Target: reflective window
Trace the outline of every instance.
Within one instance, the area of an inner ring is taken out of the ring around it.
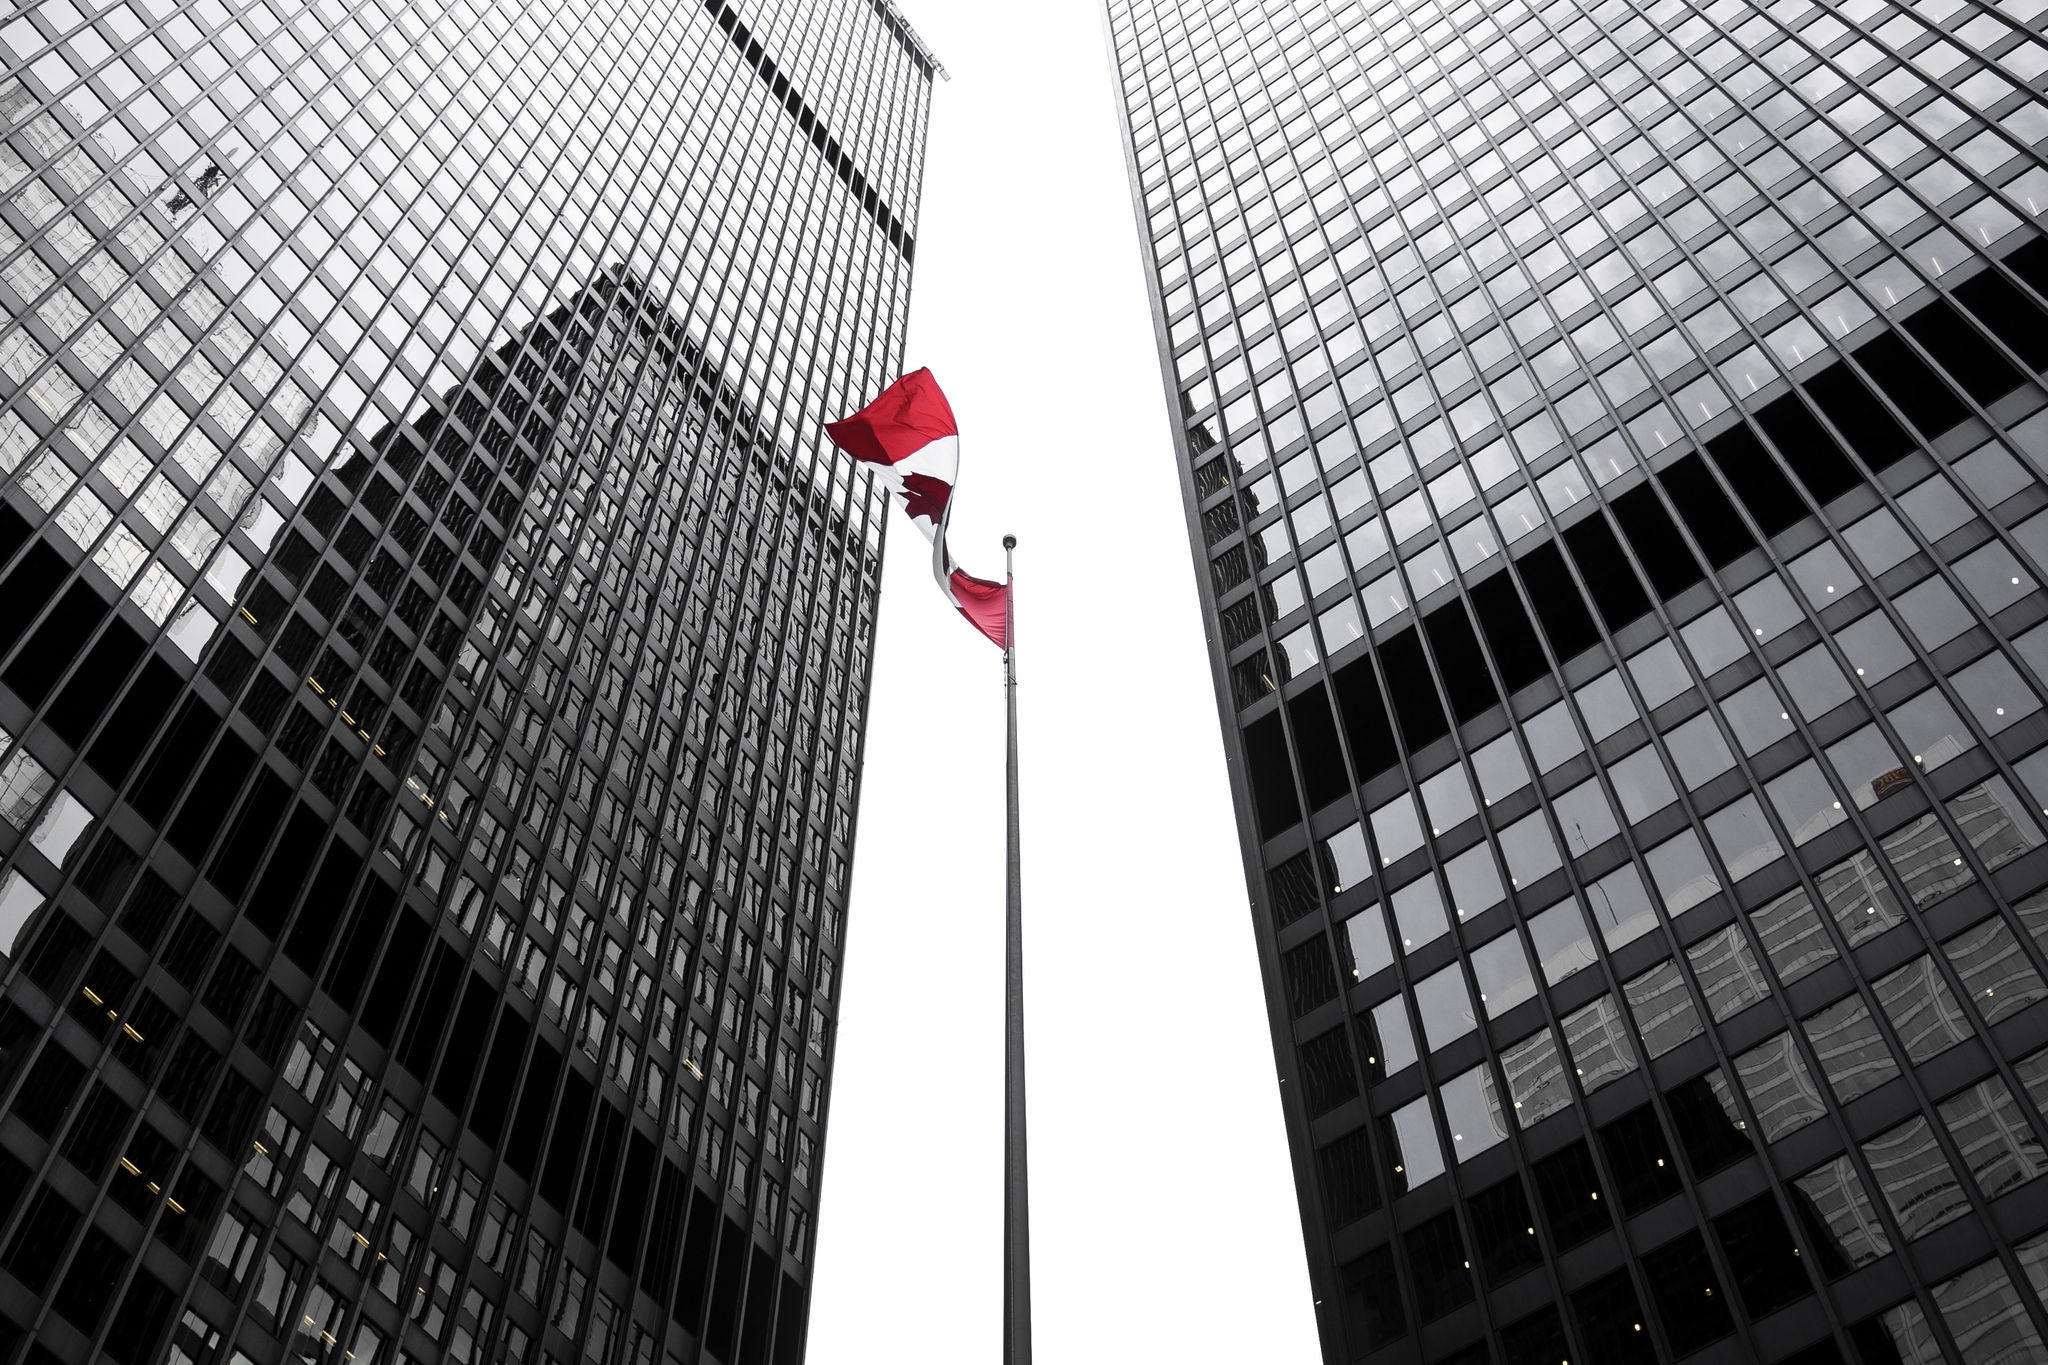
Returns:
[[[1720,882],[1707,859],[1696,832],[1688,829],[1648,852],[1644,857],[1667,913],[1675,917],[1721,890]]]
[[[1823,1267],[1857,1268],[1889,1254],[1893,1246],[1850,1157],[1843,1155],[1800,1176],[1793,1182],[1811,1205],[1830,1234],[1835,1255],[1821,1257]]]
[[[1676,800],[1676,793],[1654,748],[1646,746],[1610,765],[1607,770],[1626,821],[1631,824],[1638,823]]]
[[[1637,719],[1637,712],[1618,670],[1611,671],[1575,690],[1574,697],[1595,744]]]
[[[1417,1062],[1418,1054],[1404,999],[1397,996],[1372,1008],[1370,1017],[1373,1039],[1377,1044],[1377,1050],[1368,1047],[1368,1068],[1377,1067],[1385,1076],[1394,1074]]]
[[[1351,971],[1354,979],[1367,979],[1392,964],[1393,956],[1389,944],[1384,913],[1378,904],[1368,906],[1344,922],[1345,940],[1351,960]]]
[[[1628,668],[1645,704],[1654,709],[1687,690],[1692,683],[1672,639],[1666,638],[1628,658]]]
[[[1938,540],[1973,518],[1968,501],[1944,475],[1935,475],[1898,495],[1898,503],[1922,534],[1931,540]]]
[[[1987,1198],[1995,1198],[2041,1175],[2048,1166],[2048,1156],[2025,1111],[2002,1079],[1994,1076],[1971,1086],[1939,1105],[1939,1115],[1958,1149],[1964,1166]]]
[[[1701,1033],[1702,1026],[1682,974],[1674,961],[1667,960],[1624,983],[1624,990],[1645,1048],[1651,1058],[1658,1057]]]
[[[1412,796],[1404,791],[1371,813],[1371,825],[1382,865],[1390,864],[1422,847],[1423,837],[1421,822]]]
[[[1687,790],[1695,790],[1734,766],[1734,756],[1728,748],[1711,713],[1702,713],[1666,734],[1665,740]]]
[[[1825,646],[1816,646],[1777,666],[1778,677],[1802,716],[1809,720],[1817,719],[1853,695],[1850,685]]]
[[[1964,995],[1986,1024],[1995,1023],[2048,994],[2048,990],[2023,951],[2021,944],[2002,918],[1996,915],[1942,942],[1941,948],[1961,980]]]
[[[1931,771],[1976,746],[1976,740],[1938,689],[1930,688],[1885,713],[1907,747],[1914,765]]]
[[[1395,1182],[1395,1189],[1403,1191],[1416,1188],[1444,1172],[1445,1164],[1427,1098],[1415,1100],[1395,1111],[1391,1118]]]
[[[1904,921],[1905,916],[1897,897],[1879,865],[1867,850],[1859,850],[1848,859],[1822,872],[1817,879],[1829,911],[1846,939],[1852,947]]]
[[[1708,833],[1731,879],[1738,882],[1783,856],[1783,849],[1755,797],[1746,796],[1706,817]]]
[[[1515,1006],[1535,996],[1536,990],[1534,978],[1519,936],[1509,932],[1472,951],[1469,958],[1485,1012],[1489,1018],[1496,1018]]]
[[[1371,876],[1371,864],[1362,827],[1354,824],[1346,827],[1322,843],[1323,865],[1333,892],[1339,892]]]
[[[1516,1123],[1525,1129],[1573,1103],[1573,1093],[1567,1079],[1564,1062],[1548,1027],[1500,1050],[1500,1062],[1507,1081]]]
[[[1847,819],[1840,801],[1815,760],[1809,759],[1766,783],[1766,793],[1795,846],[1802,845]],[[1735,875],[1732,861],[1730,875]]]
[[[1988,734],[1996,734],[2040,709],[2041,702],[2004,654],[1995,651],[1951,674],[1951,682],[1966,709]]]
[[[1613,996],[1600,997],[1560,1021],[1564,1037],[1582,1088],[1589,1094],[1611,1081],[1636,1069],[1638,1064],[1628,1025]]]
[[[1436,1050],[1472,1031],[1476,1024],[1475,1014],[1461,966],[1453,964],[1422,980],[1415,987],[1416,1001],[1428,1047]]]
[[[1759,679],[1721,701],[1719,710],[1733,732],[1745,755],[1752,756],[1793,731],[1788,712],[1766,679]]]
[[[1846,1103],[1899,1074],[1898,1065],[1860,996],[1852,995],[1801,1020],[1822,1069],[1840,1101]]]
[[[1946,800],[1944,806],[1978,856],[1993,870],[2043,844],[2044,838],[2040,826],[2008,782],[1994,775]]]
[[[1861,1146],[1881,1195],[1889,1205],[1907,1241],[1913,1240],[1969,1213],[1968,1197],[1944,1155],[1928,1120],[1917,1115]]]
[[[1505,891],[1501,885],[1490,847],[1483,842],[1450,860],[1445,866],[1445,876],[1450,889],[1451,901],[1456,917],[1463,920],[1490,908],[1505,899]]]
[[[1975,617],[1952,589],[1940,577],[1932,577],[1893,598],[1893,605],[1923,649],[1931,652],[1975,625]]]
[[[1566,703],[1558,702],[1522,724],[1522,730],[1539,773],[1547,773],[1583,752],[1583,745]]]
[[[1986,615],[1993,615],[2033,592],[2037,586],[2031,574],[2002,542],[1992,541],[1954,563],[1954,571],[1959,581]]]
[[[1573,856],[1585,854],[1619,832],[1619,828],[1598,779],[1589,779],[1554,799],[1553,805],[1568,849]],[[1511,856],[1510,867],[1516,866]]]
[[[1506,1136],[1508,1124],[1501,1112],[1491,1074],[1483,1066],[1470,1069],[1446,1082],[1439,1092],[1446,1122],[1450,1130],[1455,1160],[1462,1162],[1497,1144]]]
[[[1872,686],[1914,662],[1912,650],[1882,611],[1873,611],[1838,631],[1835,637],[1859,678],[1868,686]]]
[[[1852,525],[1843,532],[1844,537],[1867,573],[1874,577],[1897,565],[1919,551],[1917,545],[1889,509],[1881,508]]]
[[[1825,1113],[1818,1086],[1799,1056],[1791,1033],[1781,1033],[1735,1058],[1733,1066],[1767,1141],[1775,1141]]]
[[[1448,931],[1449,924],[1440,892],[1433,877],[1426,876],[1402,887],[1393,893],[1391,900],[1403,951],[1407,952],[1434,941]]]
[[[1710,677],[1721,668],[1748,654],[1742,631],[1735,625],[1725,608],[1717,607],[1681,627],[1680,633],[1702,676]]]
[[[1487,744],[1474,753],[1472,757],[1474,771],[1479,781],[1483,800],[1489,806],[1527,786],[1530,779],[1514,736],[1511,732]]]
[[[1780,982],[1788,985],[1835,958],[1837,954],[1804,888],[1794,888],[1752,913],[1751,921]]]
[[[1939,817],[1931,813],[1908,822],[1880,838],[1880,848],[1893,875],[1904,884],[1909,902],[1916,906],[1928,906],[1957,889],[1975,881],[1975,875]]]
[[[1600,928],[1604,940],[1610,948],[1617,948],[1656,928],[1657,919],[1651,897],[1634,864],[1625,864],[1588,886],[1586,896],[1595,922]]]
[[[1850,567],[1841,552],[1830,542],[1824,542],[1791,562],[1787,571],[1813,610],[1818,612],[1862,585],[1860,579]]]
[[[1530,938],[1547,984],[1554,985],[1596,960],[1589,931],[1575,899],[1567,899],[1532,917],[1528,923]]]
[[[1542,810],[1538,810],[1516,822],[1498,835],[1500,846],[1509,871],[1511,884],[1517,889],[1527,889],[1563,864]]]
[[[1866,725],[1826,747],[1826,756],[1836,775],[1848,789],[1852,800],[1858,809],[1867,809],[1889,794],[1911,784],[1910,773],[1899,760],[1890,743],[1875,724]]]
[[[1757,643],[1766,643],[1805,619],[1781,578],[1769,576],[1736,594],[1734,599],[1736,611]]]
[[[1731,925],[1692,945],[1687,951],[1687,958],[1695,974],[1713,1020],[1720,1023],[1770,993],[1769,982],[1746,937],[1737,926]]]
[[[1872,983],[1880,1007],[1905,1048],[1908,1061],[1917,1065],[1973,1035],[1974,1031],[1964,1011],[1930,956],[1924,954]]]
[[[1423,804],[1428,814],[1431,835],[1438,835],[1459,825],[1476,813],[1477,808],[1470,786],[1461,767],[1455,765],[1422,782],[1421,789]]]

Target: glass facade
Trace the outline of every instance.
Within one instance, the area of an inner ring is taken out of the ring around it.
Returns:
[[[35,1362],[773,1362],[800,1362],[886,501],[820,431],[899,370],[934,60],[889,3],[430,0],[42,0],[0,21],[0,1131],[0,1360]]]
[[[1249,877],[1324,1351],[1330,1361],[2020,1361],[2048,1357],[2048,908],[2048,483],[2047,140],[2048,4],[1967,0],[1108,0],[1107,24]]]

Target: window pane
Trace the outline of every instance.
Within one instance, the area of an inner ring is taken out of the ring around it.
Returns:
[[[1774,1141],[1821,1116],[1825,1112],[1818,1086],[1799,1056],[1790,1033],[1781,1033],[1734,1059],[1734,1068],[1756,1113],[1766,1141]]]
[[[1780,819],[1789,831],[1795,846],[1803,844],[1846,820],[1841,804],[1816,761],[1810,759],[1766,783],[1766,791]]]
[[[1524,1001],[1534,998],[1536,990],[1533,974],[1519,936],[1511,932],[1492,940],[1473,951],[1470,958],[1482,1005],[1489,1018],[1496,1018]]]
[[[1898,1066],[1862,999],[1853,995],[1805,1018],[1802,1023],[1825,1075],[1844,1104],[1899,1074]]]
[[[1751,920],[1768,958],[1781,983],[1788,985],[1833,960],[1837,954],[1804,887],[1795,887],[1752,913]]]
[[[1935,1134],[1925,1118],[1917,1116],[1862,1146],[1880,1192],[1891,1208],[1907,1240],[1913,1240],[1969,1212],[1968,1200],[1959,1181],[1940,1149]]]
[[[1372,1028],[1379,1050],[1368,1053],[1368,1065],[1380,1067],[1388,1076],[1397,1073],[1419,1060],[1404,999],[1398,996],[1374,1006],[1370,1013]]]
[[[1610,765],[1608,773],[1626,821],[1634,825],[1667,806],[1677,797],[1654,747],[1646,746]]]
[[[1561,1021],[1567,1047],[1584,1090],[1589,1094],[1610,1081],[1635,1070],[1637,1062],[1627,1023],[1613,997],[1609,994],[1588,1004]]]
[[[1769,993],[1768,980],[1749,943],[1738,927],[1732,925],[1689,947],[1687,955],[1714,1021],[1723,1021]]]
[[[1506,1135],[1508,1125],[1501,1112],[1492,1078],[1484,1066],[1470,1069],[1446,1083],[1439,1091],[1446,1121],[1451,1133],[1455,1160],[1462,1162],[1500,1142]]]
[[[1722,888],[1709,863],[1696,833],[1689,828],[1645,855],[1651,875],[1668,913],[1675,917],[1710,897]]]
[[[1908,1061],[1917,1065],[1973,1035],[1972,1025],[1930,956],[1924,954],[1875,982],[1873,988],[1881,1008],[1907,1052]]]
[[[1987,1025],[1999,1021],[2048,993],[2012,931],[2001,917],[1996,915],[1944,941],[1940,946],[1962,981],[1966,997]]]
[[[1572,1104],[1573,1094],[1566,1079],[1564,1064],[1551,1031],[1547,1027],[1532,1036],[1501,1050],[1501,1066],[1507,1078],[1517,1123],[1525,1129]]]
[[[1681,973],[1674,961],[1668,960],[1623,984],[1624,990],[1645,1048],[1653,1059],[1703,1032],[1702,1027]]]
[[[1461,967],[1454,963],[1418,983],[1415,988],[1416,1001],[1428,1047],[1433,1052],[1476,1028],[1475,1014]]]
[[[1735,760],[1711,714],[1703,713],[1666,734],[1666,742],[1687,790],[1694,790],[1733,767]]]
[[[1706,818],[1708,832],[1731,878],[1737,882],[1782,857],[1783,850],[1764,815],[1760,805],[1753,796],[1746,796]]]
[[[1991,1076],[1939,1105],[1940,1117],[1959,1149],[1964,1165],[1987,1198],[1995,1198],[2041,1175],[2048,1164],[2041,1142],[2021,1106],[2001,1078]]]
[[[1433,877],[1426,876],[1397,890],[1391,898],[1396,925],[1400,935],[1402,950],[1406,952],[1434,941],[1449,930],[1440,892]]]
[[[1414,1189],[1443,1173],[1445,1167],[1426,1096],[1411,1102],[1392,1114],[1391,1128],[1394,1140],[1396,1191]]]
[[[1378,904],[1372,904],[1344,922],[1345,938],[1351,959],[1351,972],[1354,979],[1367,979],[1392,964],[1393,958],[1388,939],[1384,912]]]
[[[1850,1268],[1859,1267],[1890,1253],[1892,1245],[1849,1156],[1843,1155],[1797,1178],[1795,1182],[1826,1226],[1842,1261]],[[1828,1266],[1830,1258],[1823,1256],[1820,1264]]]

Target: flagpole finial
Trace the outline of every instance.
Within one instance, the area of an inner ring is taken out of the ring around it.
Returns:
[[[1002,543],[1006,551],[1014,549],[1017,543],[1017,538],[1013,535],[1006,534],[1003,538]]]

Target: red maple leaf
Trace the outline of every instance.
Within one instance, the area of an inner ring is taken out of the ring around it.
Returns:
[[[911,517],[928,517],[935,526],[940,521],[952,490],[951,485],[932,476],[914,473],[903,476],[905,508]]]

